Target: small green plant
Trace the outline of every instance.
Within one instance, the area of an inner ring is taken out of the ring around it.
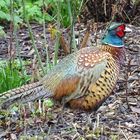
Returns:
[[[6,37],[6,33],[4,31],[2,26],[0,26],[0,38]]]
[[[0,5],[0,22],[3,23],[13,21],[13,19],[12,18],[14,18],[15,25],[20,24],[22,24],[24,20],[24,14],[23,9],[22,0],[11,0],[11,3],[10,0],[1,0]],[[34,1],[30,0],[25,0],[25,7],[26,17],[27,17],[29,21],[38,21],[36,22],[41,23],[43,22],[43,17],[42,19],[43,14],[42,12],[43,2],[38,0]],[[45,16],[45,20],[48,21],[52,21],[53,17],[51,17],[46,11]],[[13,17],[12,17],[11,12],[11,4],[13,5],[14,13]],[[45,5],[47,4],[45,1]]]
[[[6,22],[4,21],[8,22],[12,21],[12,18],[10,14],[10,9],[11,3],[10,5],[10,0],[1,0],[0,3],[0,22]],[[19,9],[17,8],[19,7],[17,2],[13,2],[14,7],[15,11],[14,18],[13,16],[14,20],[14,21],[16,24],[24,22],[23,21],[22,19],[19,15],[19,11],[15,9]]]
[[[50,108],[53,107],[54,104],[52,100],[50,99],[44,99],[43,103],[45,107],[46,106]]]
[[[60,18],[61,26],[67,27],[71,25],[71,18],[75,18],[76,19],[80,12],[83,4],[85,2],[82,0],[58,0],[60,1],[52,0],[48,0],[48,3],[51,7],[49,12],[52,17],[54,17],[55,21],[57,18],[58,9],[57,6],[59,5],[60,12],[59,15],[60,13]],[[70,15],[69,11],[70,12],[71,9],[71,15]]]
[[[18,8],[19,14],[24,20],[24,11],[26,14],[26,18],[30,21],[35,21],[41,24],[42,22],[43,24],[43,18],[42,18],[43,16],[42,7],[45,6],[47,7],[47,2],[45,1],[43,6],[43,0],[40,1],[38,0],[34,1],[25,1],[25,12],[22,5],[21,4],[19,10]],[[53,20],[53,17],[52,16],[47,13],[49,12],[45,12],[44,15],[45,21],[46,21],[48,22]]]
[[[30,80],[30,76],[28,75],[27,74],[26,70],[24,70],[24,75],[21,71],[21,68],[18,61],[15,61],[11,63],[11,64],[5,61],[0,61],[0,93],[1,93],[10,89],[12,89],[20,86],[26,83]]]
[[[39,23],[43,23],[43,12],[42,8],[48,9],[44,14],[45,21],[49,22],[56,21],[57,17],[57,4],[59,1],[61,20],[60,18],[61,24],[61,25],[66,27],[70,25],[71,23],[70,21],[72,17],[69,16],[69,8],[71,8],[73,18],[74,17],[76,17],[81,9],[82,3],[83,5],[83,0],[82,1],[80,0],[70,1],[70,5],[68,5],[68,0],[58,0],[60,1],[52,0],[24,0],[25,5],[26,19],[27,17],[29,21],[35,21]],[[11,18],[14,18],[15,25],[16,24],[22,24],[25,19],[24,18],[23,4],[22,0],[1,0],[0,3],[0,23],[13,21],[13,19]],[[13,5],[14,13],[13,17],[12,17],[11,12],[11,4]]]
[[[114,134],[113,136],[113,134],[109,137],[111,137],[111,140],[118,140],[119,138],[119,136]]]

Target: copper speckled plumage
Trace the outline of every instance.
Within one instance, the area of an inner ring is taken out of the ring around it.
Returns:
[[[7,92],[2,94],[0,98],[4,99],[1,107],[6,108],[10,105],[15,102],[20,102],[24,103],[30,101],[40,98],[47,97],[51,97],[55,99],[55,100],[59,100],[62,104],[68,104],[71,108],[87,110],[93,110],[97,109],[110,94],[117,80],[119,74],[120,64],[120,60],[123,60],[124,50],[123,45],[118,40],[122,41],[122,35],[121,38],[119,32],[124,32],[124,28],[120,28],[121,26],[126,27],[122,24],[115,24],[108,29],[108,33],[103,40],[102,45],[96,48],[91,47],[82,49],[74,53],[67,56],[48,73],[43,79],[36,83],[30,84]],[[110,33],[112,38],[113,31],[115,31],[115,34],[117,37],[116,41],[112,40],[110,42],[110,38],[107,38]]]

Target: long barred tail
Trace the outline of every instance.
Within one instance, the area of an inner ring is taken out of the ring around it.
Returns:
[[[36,83],[25,85],[21,87],[14,89],[8,91],[1,94],[0,95],[0,104],[1,108],[7,108],[12,104],[16,102],[21,103],[25,103],[31,101],[33,101],[37,99],[41,98],[45,96],[45,97],[49,97],[53,96],[45,89],[44,89],[43,85],[40,82],[36,82]]]

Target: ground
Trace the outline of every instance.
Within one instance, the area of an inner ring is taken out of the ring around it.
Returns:
[[[33,113],[38,103],[26,105],[21,105],[19,110],[8,113],[6,112],[7,116],[0,115],[0,139],[5,140],[13,139],[11,140],[20,139],[36,139],[40,140],[44,139],[59,140],[83,140],[87,139],[96,140],[140,140],[140,27],[136,27],[132,25],[126,25],[132,29],[132,33],[126,34],[125,43],[126,41],[126,58],[124,63],[122,66],[119,79],[114,90],[112,94],[102,106],[95,112],[85,112],[78,110],[72,110],[66,107],[63,112],[62,117],[58,120],[62,108],[58,105],[54,105],[54,106],[50,108],[46,108],[42,111],[43,107],[37,111],[34,115]],[[28,32],[27,28],[23,28],[18,31],[18,36],[20,43],[21,49],[20,54],[23,59],[28,59],[32,60],[34,52],[31,46],[30,38]],[[42,60],[45,61],[45,52],[42,47],[43,41],[43,30],[40,25],[32,24],[33,31],[36,38],[36,43],[40,53],[42,54]],[[0,40],[0,58],[7,59],[8,45],[10,38],[10,32],[11,31],[7,30],[7,37]],[[103,23],[98,28],[96,36],[93,30],[91,34],[88,42],[88,46],[95,45],[101,37],[103,30]],[[54,42],[50,35],[51,34],[47,30],[46,37],[49,48],[50,57],[52,58],[54,53],[54,47],[53,49]],[[85,25],[76,25],[75,29],[77,38],[81,41],[85,33]],[[59,54],[59,59],[62,59],[64,57],[64,53],[63,49],[60,49]],[[68,35],[67,30],[62,29],[64,32],[64,36],[67,38]]]

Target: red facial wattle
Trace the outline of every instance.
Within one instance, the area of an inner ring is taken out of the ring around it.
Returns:
[[[123,24],[124,25],[119,25],[121,26],[117,27],[116,32],[117,35],[121,38],[125,36],[125,30],[124,32],[125,28],[125,25]]]

